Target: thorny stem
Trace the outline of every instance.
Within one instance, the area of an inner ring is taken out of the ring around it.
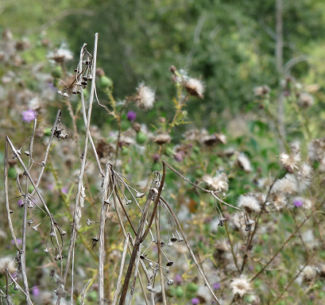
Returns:
[[[162,264],[161,245],[160,227],[160,212],[158,208],[156,215],[155,220],[157,236],[158,257],[159,268],[160,276],[161,289],[163,302],[164,305],[167,305],[166,300],[166,296],[164,284],[164,277],[162,268]]]
[[[275,258],[282,250],[287,244],[291,239],[299,230],[307,221],[315,212],[314,210],[310,215],[306,217],[293,233],[289,236],[282,246],[278,249],[272,257],[257,274],[253,276],[250,280],[251,282],[261,274],[270,264]],[[316,209],[317,209],[323,205],[324,203],[324,201],[318,205]]]
[[[83,178],[85,170],[87,155],[88,142],[90,133],[89,128],[90,130],[90,123],[95,90],[96,70],[97,49],[98,41],[98,33],[96,33],[95,36],[93,56],[93,60],[92,73],[93,71],[91,89],[89,102],[88,115],[86,127],[86,133],[84,150],[81,167],[79,176],[78,189],[75,206],[73,223],[69,248],[68,253],[66,265],[64,273],[63,282],[63,287],[65,285],[69,270],[72,253],[72,249],[74,248],[77,233],[76,229],[77,217],[77,210],[79,207],[80,198],[83,185]],[[59,305],[61,301],[61,297],[59,295],[56,304]]]

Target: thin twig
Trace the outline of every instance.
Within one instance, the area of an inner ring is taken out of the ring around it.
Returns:
[[[253,276],[250,280],[251,282],[261,274],[269,265],[274,259],[282,250],[287,244],[291,239],[299,230],[307,221],[315,212],[314,210],[310,215],[305,218],[305,219],[297,228],[287,239],[281,247],[276,251],[272,257],[257,274]],[[324,205],[324,201],[317,206],[316,211],[323,203]]]
[[[166,305],[167,305],[166,300],[166,296],[164,284],[164,278],[162,266],[161,244],[160,227],[160,212],[158,208],[155,219],[157,238],[158,256],[159,269],[160,275],[160,279],[162,296],[163,304]]]
[[[104,233],[106,218],[106,209],[110,206],[105,203],[108,196],[108,191],[110,182],[111,170],[111,165],[107,163],[106,168],[105,175],[102,187],[102,194],[101,211],[100,218],[99,241],[99,262],[98,266],[99,292],[99,304],[104,305],[105,301],[104,286],[104,274],[105,252],[105,231]]]
[[[221,304],[219,300],[215,294],[206,277],[195,256],[189,244],[183,231],[177,218],[175,214],[168,203],[167,202],[163,197],[160,197],[161,199],[165,204],[175,221],[178,227],[186,245],[202,277],[210,292],[214,299],[219,305]]]

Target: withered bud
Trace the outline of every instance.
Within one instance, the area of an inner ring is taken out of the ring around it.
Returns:
[[[105,73],[103,69],[101,68],[97,68],[96,71],[96,75],[100,77],[105,76]]]
[[[175,66],[173,65],[172,65],[169,70],[170,70],[171,73],[175,74],[177,70]]]
[[[169,143],[171,139],[171,137],[167,134],[161,134],[157,135],[154,139],[154,142],[158,144],[158,145],[162,145],[166,143]]]
[[[166,121],[167,120],[163,117],[160,117],[159,120],[160,123],[165,123]]]
[[[141,128],[141,125],[139,123],[135,122],[134,124],[133,122],[132,128],[137,132],[139,132]]]

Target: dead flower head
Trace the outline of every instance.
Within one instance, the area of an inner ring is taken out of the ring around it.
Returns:
[[[234,295],[238,294],[242,298],[244,294],[248,293],[251,289],[250,283],[246,276],[242,275],[241,274],[240,278],[235,278],[230,284],[230,288],[231,286]]]

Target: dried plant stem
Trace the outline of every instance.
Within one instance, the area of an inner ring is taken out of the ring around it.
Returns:
[[[230,244],[232,256],[233,256],[234,262],[238,272],[241,273],[241,272],[238,266],[237,258],[234,252],[233,248],[233,244],[231,240],[230,235],[228,228],[227,222],[225,222],[225,227],[228,239]],[[222,205],[220,205],[221,207],[222,212],[223,210]]]
[[[299,230],[307,221],[315,212],[314,210],[310,215],[305,218],[305,219],[297,228],[287,239],[284,243],[275,253],[272,257],[257,274],[252,277],[250,281],[252,281],[251,282],[261,274],[269,265],[274,259],[282,250],[287,244],[291,239]],[[317,206],[316,210],[322,205],[323,205],[324,202],[322,202]]]
[[[50,148],[53,140],[55,129],[61,117],[61,110],[58,110],[56,118],[52,128],[52,131],[49,142],[47,146],[43,162],[44,162],[45,165],[47,163],[47,159],[49,155]],[[38,187],[45,169],[45,166],[41,168],[41,171],[39,175],[38,179],[35,186]],[[36,188],[35,189],[32,191],[31,195],[34,195],[36,191]]]
[[[160,226],[160,212],[158,208],[155,219],[157,238],[158,255],[158,259],[160,276],[161,289],[162,295],[163,305],[167,305],[166,300],[166,296],[164,284],[164,278],[162,266],[162,262],[161,245]]]
[[[63,281],[63,285],[65,285],[66,281],[69,271],[73,247],[74,249],[77,233],[76,229],[77,215],[77,210],[79,207],[81,194],[83,186],[83,178],[85,170],[87,155],[88,142],[90,133],[89,128],[90,130],[90,123],[92,111],[92,107],[94,98],[95,87],[96,71],[97,49],[98,41],[98,33],[95,34],[93,57],[93,68],[92,66],[93,71],[91,89],[89,102],[88,115],[86,127],[86,133],[84,151],[82,158],[82,162],[79,177],[78,187],[78,191],[76,197],[75,207],[74,212],[74,217],[71,235],[66,264],[64,272]],[[59,296],[56,304],[59,305],[61,301],[61,297]]]
[[[21,269],[23,282],[26,295],[26,301],[28,305],[30,305],[29,298],[30,300],[28,281],[26,269],[26,245],[27,223],[27,211],[28,207],[27,203],[24,203],[23,225],[22,232],[22,242],[21,263]],[[28,169],[30,169],[33,163],[32,158],[34,139],[37,121],[35,118],[34,122],[33,131],[29,147],[29,154]],[[26,176],[26,188],[25,192],[27,195],[28,191],[28,179]]]
[[[14,283],[17,288],[21,291],[22,291],[24,295],[25,295],[28,300],[29,304],[33,305],[31,304],[33,304],[30,298],[21,287],[13,277],[10,273],[8,269],[7,268],[5,269],[6,273]]]
[[[118,209],[116,209],[116,211],[120,225],[122,229],[123,233],[126,239],[128,232],[127,234],[120,214],[120,213]],[[142,291],[145,299],[146,305],[149,305],[149,301],[147,299],[146,293],[141,276],[140,272],[139,275],[139,280]],[[148,282],[149,280],[149,278],[148,273],[142,260],[140,261],[141,263],[142,269],[143,269],[146,275]],[[133,248],[134,247],[134,243],[130,234],[130,244],[128,245],[129,251],[132,255],[132,249],[130,245],[131,244]],[[154,294],[151,292],[152,305],[154,305],[155,304],[154,299]]]
[[[5,141],[5,149],[4,168],[4,180],[5,196],[5,200],[7,215],[8,222],[12,237],[15,245],[18,251],[22,251],[21,250],[18,244],[11,218],[10,213],[11,215],[11,212],[9,204],[8,183],[8,141]]]
[[[274,305],[276,305],[279,300],[280,300],[283,295],[293,283],[299,276],[303,271],[305,268],[311,261],[314,257],[316,253],[314,253],[314,254],[310,256],[310,257],[306,262],[305,264],[297,274],[296,276],[292,278],[292,279],[281,293],[273,304]]]
[[[100,218],[99,241],[99,264],[98,268],[99,284],[99,303],[100,305],[104,305],[105,301],[104,286],[104,274],[105,252],[105,231],[106,213],[106,209],[110,206],[105,203],[105,202],[108,196],[108,192],[110,180],[111,169],[111,165],[107,163],[106,168],[105,175],[102,187],[102,194],[101,211]]]
[[[263,212],[269,197],[271,193],[271,191],[275,183],[278,179],[278,174],[277,177],[273,180],[272,184],[271,184],[266,197],[263,203],[260,211],[255,220],[255,224],[254,229],[251,235],[249,236],[248,237],[248,241],[246,247],[246,251],[244,255],[243,262],[240,271],[240,273],[242,273],[244,269],[245,265],[247,261],[248,256],[247,251],[249,251],[250,248],[253,240],[254,235],[256,234],[259,223],[260,218]]]
[[[220,305],[220,301],[219,300],[215,294],[206,277],[194,254],[189,244],[183,231],[177,218],[175,214],[168,203],[167,202],[163,197],[160,197],[160,199],[164,202],[170,213],[174,219],[178,227],[186,245],[201,275],[211,294],[216,302]]]
[[[140,224],[135,241],[129,264],[124,282],[122,290],[122,292],[119,304],[124,305],[130,280],[132,275],[134,264],[135,266],[136,258],[140,256],[138,254],[140,246],[141,238],[142,233],[144,228],[145,222],[148,212],[150,204],[152,199],[153,193],[152,189],[151,189],[147,198],[147,199],[140,222]]]
[[[52,228],[56,228],[55,221],[46,204],[38,189],[31,176],[29,172],[17,151],[10,140],[9,137],[6,136],[7,141],[11,147],[12,150],[14,154],[17,158],[24,170],[26,175],[36,191],[37,194],[45,209],[45,210],[51,221],[51,224]],[[54,230],[53,230],[58,247],[58,251],[61,256],[62,250],[62,249],[59,242],[56,231]],[[62,261],[61,259],[61,263],[62,265]]]
[[[130,235],[128,232],[125,241],[120,265],[120,269],[118,278],[117,282],[117,286],[115,291],[114,298],[112,304],[112,305],[116,305],[117,300],[121,289],[121,285],[123,273],[124,265],[126,257],[127,248],[129,244]]]
[[[133,251],[131,257],[123,286],[122,293],[120,300],[120,305],[124,305],[129,283],[133,270],[134,264],[139,264],[136,261],[136,257],[139,261],[140,256],[139,249],[141,244],[144,240],[149,231],[152,224],[153,219],[155,215],[158,203],[164,183],[165,175],[165,166],[164,168],[163,175],[160,184],[158,192],[157,192],[154,204],[154,208],[151,219],[149,223],[145,232],[143,233],[144,228],[146,221],[147,216],[151,201],[154,194],[154,190],[150,189],[145,205],[143,209],[143,213],[141,218],[139,227],[136,238],[134,244]]]

